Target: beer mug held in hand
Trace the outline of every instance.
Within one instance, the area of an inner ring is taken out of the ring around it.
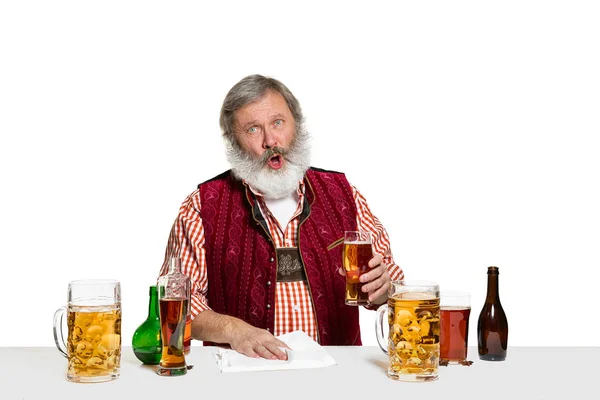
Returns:
[[[391,282],[388,297],[388,304],[381,305],[377,311],[375,327],[377,340],[380,347],[389,357],[388,376],[393,379],[403,381],[432,381],[438,378],[439,355],[440,351],[439,287],[435,282],[421,281],[409,281],[402,280]],[[388,320],[388,335],[384,334],[384,324],[383,319],[386,312]]]
[[[343,247],[343,264],[346,276],[345,304],[354,306],[369,305],[368,293],[362,291],[363,285],[360,281],[360,276],[369,271],[368,263],[373,256],[371,238],[369,234],[365,232],[355,231],[345,231]]]
[[[54,318],[54,336],[57,349],[68,359],[67,374],[67,379],[72,382],[81,382],[86,383],[110,381],[119,377],[120,371],[121,341],[121,298],[120,283],[115,280],[79,280],[70,282],[68,286],[67,306],[59,308],[56,312]],[[66,342],[63,330],[63,322],[67,314],[67,329]]]

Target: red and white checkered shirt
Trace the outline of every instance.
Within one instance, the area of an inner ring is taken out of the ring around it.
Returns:
[[[168,273],[168,261],[171,256],[180,256],[182,273],[187,274],[191,279],[192,291],[190,312],[193,318],[201,312],[210,308],[206,298],[208,287],[204,230],[200,213],[200,192],[198,188],[184,201],[171,231],[160,276]],[[305,331],[313,340],[318,341],[315,317],[309,290],[306,281],[296,282],[276,282],[275,326],[273,334],[277,336],[297,330]],[[371,233],[373,241],[373,251],[383,256],[383,263],[387,265],[392,280],[403,278],[403,270],[393,261],[388,234],[377,218],[372,214],[364,198],[352,184],[351,186],[357,209],[357,229]],[[301,181],[298,190],[298,206],[284,230],[269,210],[261,194],[253,190],[269,229],[275,247],[297,247],[299,219],[303,207],[304,195],[304,185]]]

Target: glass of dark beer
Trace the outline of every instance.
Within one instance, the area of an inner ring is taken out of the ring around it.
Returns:
[[[471,309],[470,300],[470,294],[462,291],[442,291],[440,295],[440,360],[448,364],[461,364],[465,362],[467,358],[469,323]]]
[[[371,237],[368,233],[360,231],[346,231],[344,236],[343,261],[346,277],[345,305],[361,306],[369,304],[368,297],[368,293],[362,291],[363,283],[360,282],[360,276],[369,270],[368,264],[369,260],[373,257]]]

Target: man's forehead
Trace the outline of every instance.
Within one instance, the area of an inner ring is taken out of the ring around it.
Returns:
[[[281,94],[271,91],[267,91],[265,94],[255,101],[248,104],[235,111],[234,115],[236,120],[241,123],[246,123],[260,117],[285,117],[286,115],[292,114],[287,103]]]

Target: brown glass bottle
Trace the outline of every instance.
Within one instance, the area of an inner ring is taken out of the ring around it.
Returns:
[[[479,359],[489,361],[501,361],[505,360],[507,352],[508,334],[508,325],[507,318],[500,301],[498,284],[499,270],[496,266],[489,266],[487,272],[488,276],[487,293],[485,302],[479,316],[477,330]]]

